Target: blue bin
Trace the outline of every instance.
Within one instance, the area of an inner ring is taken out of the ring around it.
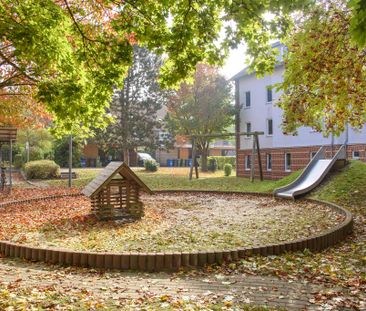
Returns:
[[[169,167],[173,167],[173,160],[169,159],[167,161],[167,166]]]
[[[187,161],[189,168],[192,164],[192,159],[188,159]]]

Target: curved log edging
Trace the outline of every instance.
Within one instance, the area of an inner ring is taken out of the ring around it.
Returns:
[[[176,252],[158,253],[154,252],[144,253],[131,252],[119,253],[109,253],[76,251],[54,248],[42,248],[27,246],[6,241],[0,241],[0,253],[8,257],[19,258],[34,261],[40,261],[53,264],[104,269],[135,270],[152,272],[177,270],[181,268],[200,267],[209,264],[236,261],[242,258],[254,255],[261,255],[265,256],[276,255],[291,251],[301,251],[308,249],[314,252],[323,250],[338,243],[346,238],[353,231],[353,218],[351,213],[345,209],[335,204],[313,199],[303,199],[310,202],[326,205],[346,216],[343,222],[334,227],[316,235],[311,236],[307,238],[274,244],[254,247],[245,247],[233,249],[183,252]],[[263,196],[269,197],[271,194],[251,192],[216,191],[182,190],[164,190],[155,193],[191,193],[234,194],[244,195]],[[56,198],[81,196],[81,194],[70,194],[68,195],[57,195],[35,198],[24,200],[1,203],[0,208],[15,204],[24,203]]]

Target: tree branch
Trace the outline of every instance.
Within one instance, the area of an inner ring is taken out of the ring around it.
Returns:
[[[0,51],[0,57],[4,59],[7,63],[17,70],[23,75],[29,79],[34,82],[39,82],[38,80],[30,76],[26,73],[16,64],[9,59]]]

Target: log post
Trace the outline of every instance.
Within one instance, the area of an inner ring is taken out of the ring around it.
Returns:
[[[193,167],[195,166],[196,158],[196,151],[195,136],[192,136],[192,158],[190,170],[189,176],[189,180],[192,180],[193,172]]]
[[[253,137],[255,137],[257,152],[258,161],[260,177],[260,180],[263,181],[263,171],[262,167],[261,156],[259,142],[258,134],[259,133],[255,132],[255,136]]]
[[[250,181],[253,182],[254,182],[255,167],[254,168],[255,152],[256,141],[254,135],[253,137],[252,151],[251,160],[251,168]]]

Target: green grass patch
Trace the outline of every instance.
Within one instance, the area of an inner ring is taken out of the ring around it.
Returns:
[[[243,192],[247,191],[264,192],[271,192],[275,189],[291,182],[297,178],[302,171],[297,171],[282,179],[277,181],[269,180],[259,181],[257,178],[254,182],[250,182],[249,178],[230,176],[225,178],[223,171],[219,171],[214,174],[204,174],[198,179],[194,178],[191,180],[188,179],[188,175],[182,175],[181,170],[177,170],[178,174],[175,174],[175,169],[173,168],[170,170],[165,170],[162,172],[147,172],[138,168],[136,173],[151,189],[156,190],[206,190],[229,191],[236,191]],[[78,187],[83,187],[93,179],[102,170],[98,169],[75,169],[75,170],[79,178],[73,180],[73,186]],[[63,187],[67,187],[69,181],[65,180],[48,180],[45,182],[51,186]]]
[[[340,173],[333,174],[329,179],[312,194],[312,197],[322,200],[336,203],[356,209],[366,215],[364,206],[366,201],[366,163],[359,161],[351,161],[349,165],[342,169]]]

